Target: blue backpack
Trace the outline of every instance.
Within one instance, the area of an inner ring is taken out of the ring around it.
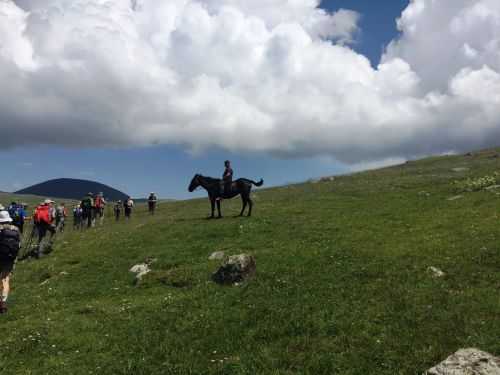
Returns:
[[[19,206],[10,206],[8,210],[9,215],[13,221],[13,223],[14,225],[19,224],[21,224],[22,220],[22,219]]]

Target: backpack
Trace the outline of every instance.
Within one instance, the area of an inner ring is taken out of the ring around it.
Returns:
[[[20,248],[20,235],[18,231],[14,229],[7,227],[0,227],[0,260],[9,261],[13,261],[17,258]]]
[[[13,221],[13,224],[16,225],[21,224],[22,221],[20,212],[20,208],[15,206],[11,206],[8,211],[9,213],[9,215]]]
[[[40,223],[52,224],[51,223],[50,207],[47,205],[42,205],[37,207],[34,217],[35,222]]]
[[[103,198],[101,197],[97,197],[95,200],[95,207],[98,208],[102,208],[104,205]]]
[[[56,209],[56,217],[58,218],[62,218],[66,216],[65,213],[65,208],[61,206],[58,206]]]
[[[82,200],[81,205],[82,209],[91,209],[93,205],[93,203],[92,198],[88,197],[87,197]]]

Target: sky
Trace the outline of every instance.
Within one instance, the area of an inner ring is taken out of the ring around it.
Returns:
[[[187,193],[187,186],[194,173],[219,176],[225,159],[232,160],[236,177],[264,178],[266,187],[387,165],[431,154],[457,152],[494,145],[500,134],[500,3],[496,0],[419,0],[407,1],[337,0],[252,0],[171,0],[164,2],[149,0],[0,0],[0,137],[3,177],[0,190],[12,191],[52,178],[70,177],[97,180],[139,198],[155,190],[161,197],[183,199],[202,195]]]

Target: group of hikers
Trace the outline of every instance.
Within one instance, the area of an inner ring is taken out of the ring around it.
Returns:
[[[24,236],[26,244],[23,244],[26,250],[21,259],[32,258],[38,259],[51,252],[56,234],[64,231],[68,213],[65,203],[57,203],[50,199],[46,199],[35,208],[31,216],[28,216],[28,204],[13,202],[6,208],[0,204],[0,314],[7,313],[7,301],[10,289],[10,279],[16,262],[20,254],[22,238],[25,231],[25,223],[29,221],[33,222],[31,233]],[[103,224],[107,202],[102,193],[95,194],[89,193],[73,208],[73,229],[79,230]],[[123,212],[126,221],[131,218],[134,202],[130,196],[123,201],[119,200],[114,204],[113,209],[115,220],[119,221]],[[154,192],[149,194],[148,201],[149,214],[154,215],[158,200]]]
[[[13,202],[6,208],[0,204],[0,314],[7,312],[7,301],[10,289],[10,279],[21,248],[21,242],[26,222],[32,220],[33,224],[31,233],[25,237],[27,251],[21,259],[31,257],[37,259],[51,252],[56,234],[64,231],[68,212],[64,202],[58,204],[50,199],[46,199],[36,207],[31,216],[27,214],[28,206],[24,203]],[[73,208],[73,229],[80,230],[103,224],[107,202],[102,192],[97,194],[89,193]],[[220,190],[216,193],[217,201],[231,193],[232,187],[233,171],[229,160],[224,162],[225,167],[220,186]],[[123,201],[119,200],[113,205],[114,220],[119,221],[123,213],[126,221],[131,218],[134,202],[130,196]],[[152,191],[147,200],[148,210],[151,215],[155,214],[158,199]],[[32,250],[32,243],[35,237],[36,244]],[[47,233],[49,233],[48,241],[44,241],[47,237]],[[262,182],[256,185],[262,186]]]

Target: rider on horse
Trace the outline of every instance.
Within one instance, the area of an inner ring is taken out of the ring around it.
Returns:
[[[223,183],[222,196],[230,194],[232,189],[231,188],[233,175],[233,171],[231,167],[231,162],[227,159],[224,163],[225,169],[222,177]]]

